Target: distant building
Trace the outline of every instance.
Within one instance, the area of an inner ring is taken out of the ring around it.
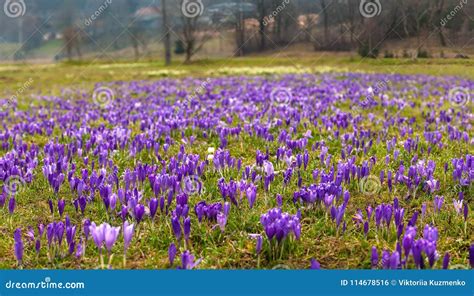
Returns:
[[[162,20],[161,10],[159,7],[155,6],[146,6],[148,7],[143,7],[138,9],[134,14],[135,21],[134,25],[139,28],[143,29],[147,29],[151,28],[155,29],[160,26],[161,26]]]

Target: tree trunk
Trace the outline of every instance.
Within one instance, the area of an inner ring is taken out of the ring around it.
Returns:
[[[243,50],[244,43],[245,27],[242,9],[242,0],[239,0],[239,6],[238,19],[236,23],[236,41],[237,50],[235,53],[236,56],[244,56],[244,48]]]
[[[186,52],[185,63],[190,63],[191,61],[191,59],[194,53],[194,41],[192,40],[187,40],[186,45]]]
[[[265,1],[263,0],[259,0],[259,23],[260,43],[260,51],[264,51],[266,46],[265,41],[265,18],[266,14],[265,7]]]
[[[321,7],[323,15],[324,33],[324,43],[323,47],[325,48],[328,46],[329,40],[329,26],[328,13],[327,6],[325,0],[321,0]]]
[[[163,24],[162,24],[164,31],[164,40],[165,60],[165,65],[168,65],[167,66],[171,64],[171,44],[169,27],[167,15],[166,0],[162,0],[161,2],[162,10],[162,18]]]

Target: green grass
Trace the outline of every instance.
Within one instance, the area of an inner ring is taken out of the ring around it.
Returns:
[[[328,71],[359,71],[371,73],[385,73],[447,75],[464,77],[474,79],[474,61],[461,59],[423,59],[418,60],[404,59],[364,59],[356,57],[341,57],[316,53],[312,56],[297,57],[277,56],[264,57],[260,56],[238,58],[198,60],[190,64],[184,64],[177,59],[170,67],[164,67],[162,59],[154,62],[117,62],[111,63],[99,60],[67,62],[55,64],[8,64],[0,65],[0,87],[4,95],[12,95],[26,81],[31,78],[33,81],[30,92],[58,92],[61,88],[72,87],[92,88],[97,81],[116,81],[149,80],[157,79],[168,76],[175,77],[184,77],[189,76],[206,77],[220,75],[233,75],[227,68],[258,68],[258,72],[266,70],[271,73],[275,67],[280,71],[297,71],[297,66],[307,72]]]

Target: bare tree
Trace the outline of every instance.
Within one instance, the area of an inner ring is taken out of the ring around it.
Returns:
[[[329,13],[328,6],[329,4],[326,5],[326,1],[325,0],[321,0],[321,10],[323,15],[324,31],[324,43],[323,47],[327,47],[329,43]]]
[[[265,0],[258,0],[257,8],[258,12],[259,29],[260,39],[259,50],[261,51],[265,50],[266,46],[265,28],[266,26],[265,19],[267,15],[266,16],[266,11]]]
[[[184,9],[181,9],[182,28],[181,33],[184,44],[185,50],[185,63],[190,63],[193,56],[202,49],[204,45],[212,36],[201,23],[199,22],[200,14],[196,14],[195,16],[186,15]],[[179,1],[182,8],[183,6],[183,0]]]
[[[236,32],[235,36],[236,38],[236,44],[237,50],[235,53],[236,56],[244,56],[244,51],[245,29],[245,22],[243,14],[242,5],[243,1],[239,0],[239,8],[236,12],[235,30]]]
[[[72,26],[68,27],[63,30],[63,39],[64,41],[67,54],[69,60],[72,60],[73,54],[73,53],[74,48],[79,59],[83,58],[82,57],[82,54],[80,49],[81,37],[80,30]]]

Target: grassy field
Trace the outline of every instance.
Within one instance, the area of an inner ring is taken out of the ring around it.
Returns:
[[[30,91],[52,93],[60,89],[68,87],[85,87],[92,88],[95,83],[101,81],[117,81],[150,80],[166,77],[185,77],[189,76],[202,77],[238,74],[269,74],[277,72],[283,73],[320,72],[325,72],[329,71],[342,72],[354,71],[372,73],[387,73],[441,75],[457,76],[474,79],[474,61],[469,59],[364,59],[357,57],[347,57],[326,53],[296,56],[275,54],[274,56],[258,56],[241,58],[201,60],[186,65],[177,60],[169,67],[164,67],[162,61],[150,62],[122,62],[110,63],[96,60],[79,62],[68,62],[53,64],[6,64],[0,65],[0,86],[4,95],[11,95],[28,80],[32,80]]]
[[[415,60],[393,59],[365,59],[335,56],[323,54],[307,57],[284,57],[278,56],[207,60],[200,60],[187,65],[177,62],[169,67],[164,67],[161,62],[114,63],[100,62],[63,63],[38,65],[14,64],[0,65],[0,87],[5,98],[19,92],[19,108],[26,111],[34,95],[58,95],[66,89],[92,90],[97,82],[146,80],[150,82],[164,78],[206,77],[251,75],[262,75],[343,72],[421,74],[440,76],[455,76],[474,80],[474,60],[437,59]],[[284,259],[274,259],[262,258],[257,265],[254,253],[254,241],[247,238],[249,233],[261,232],[259,216],[275,203],[272,196],[281,191],[289,201],[297,186],[285,188],[281,185],[282,179],[278,176],[278,183],[267,193],[259,191],[259,196],[266,196],[257,200],[255,208],[250,212],[246,201],[229,219],[225,234],[205,224],[198,224],[193,217],[192,249],[204,258],[199,268],[304,268],[308,266],[310,258],[316,257],[324,268],[370,268],[369,251],[372,245],[393,249],[396,238],[393,233],[372,234],[366,240],[363,233],[351,226],[344,235],[340,234],[332,224],[327,222],[327,213],[319,209],[304,219],[301,243],[293,245],[291,255]],[[16,266],[13,250],[13,232],[16,227],[50,222],[52,218],[49,212],[47,200],[54,195],[41,174],[41,162],[36,169],[36,179],[19,193],[17,210],[14,215],[9,215],[7,209],[0,209],[0,218],[3,222],[0,227],[0,268],[11,268]],[[160,215],[152,224],[148,219],[138,226],[131,248],[128,252],[127,268],[168,268],[167,248],[173,240],[169,216]],[[441,238],[438,249],[451,252],[452,266],[467,265],[467,249],[473,238],[472,227],[466,227],[462,219],[450,212],[445,212],[436,217]],[[25,268],[98,268],[98,252],[90,242],[83,259],[65,259],[65,247],[60,255],[49,261],[43,249],[37,259],[32,251],[26,252]],[[272,153],[279,147],[278,143],[269,144],[258,138],[243,135],[239,141],[230,141],[227,148],[234,157],[242,158],[244,166],[254,163],[256,149],[264,150],[267,146]],[[375,204],[391,202],[396,195],[385,190],[376,195],[370,196],[358,193],[357,184],[351,184],[350,190],[353,194],[346,213],[354,214],[358,208],[364,209],[368,202]],[[441,169],[441,163],[473,149],[468,143],[448,143],[444,149],[435,149],[433,158]],[[215,133],[208,138],[198,137],[193,145],[187,146],[187,152],[198,154],[205,160],[209,145],[218,146],[219,137]],[[207,173],[203,181],[206,191],[204,195],[209,201],[216,202],[221,200],[216,184],[221,175],[215,171]],[[119,219],[105,215],[103,203],[99,199],[89,207],[91,220],[118,223]],[[154,162],[153,158],[145,150],[134,159],[129,159],[123,150],[114,160],[124,168],[133,166],[137,159],[147,162]],[[56,136],[66,143],[62,137],[60,128],[56,128],[52,136],[26,135],[22,140],[27,143],[36,143],[41,147]],[[408,209],[407,220],[426,200],[431,206],[432,196],[401,202]],[[441,192],[449,205],[458,193],[449,177]],[[377,159],[382,160],[386,155],[385,142],[374,144],[371,152]],[[329,138],[333,132],[326,130],[321,131],[312,125],[313,141]],[[421,102],[417,102],[421,109],[405,109],[401,115],[422,120]],[[172,137],[178,143],[170,147],[169,156],[179,152],[182,134],[173,130]],[[80,224],[83,217],[75,213],[72,205],[68,203],[66,210],[74,224]],[[319,167],[313,162],[302,176],[305,183],[311,182],[311,171]],[[68,186],[64,184],[59,195],[67,201],[73,198]],[[112,261],[114,268],[121,268],[122,252],[117,251]],[[312,123],[307,120],[297,127],[296,135],[301,135],[307,130],[303,125]],[[226,179],[240,177],[236,170],[223,173]],[[282,208],[294,214],[295,207],[288,201]],[[340,148],[340,143],[328,143],[334,155]],[[136,123],[131,126],[134,136],[140,134],[140,125]],[[402,150],[401,159],[408,162],[412,156]],[[191,196],[190,203],[195,204],[203,196]],[[465,197],[472,202],[472,185]],[[446,176],[438,170],[436,178],[446,180]],[[433,213],[425,217],[427,223],[436,218]],[[389,136],[399,135],[394,126],[389,132]],[[350,110],[350,104],[336,105],[344,110]],[[110,125],[100,119],[92,124],[98,126],[103,123]],[[375,170],[385,169],[381,160]],[[471,226],[474,221],[471,213],[467,225]],[[194,131],[186,129],[185,133],[188,137]],[[351,223],[351,217],[346,215],[346,223]],[[29,241],[24,248],[33,249]],[[3,122],[8,125],[16,122],[14,118],[9,122]],[[146,195],[152,191],[147,187]],[[6,152],[1,150],[0,156]]]

